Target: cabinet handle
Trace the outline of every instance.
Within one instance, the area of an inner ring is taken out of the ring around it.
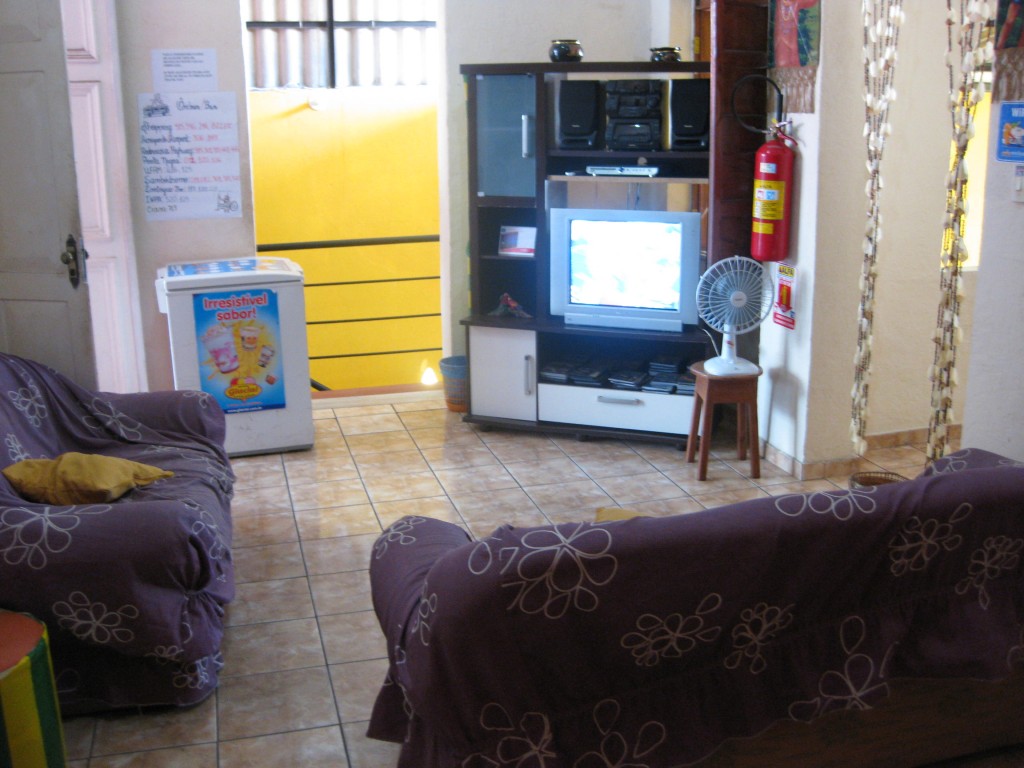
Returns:
[[[524,113],[521,117],[521,150],[523,158],[531,158],[530,143],[530,116]]]
[[[533,368],[533,355],[526,355],[524,358],[524,394],[528,396],[533,395],[533,383],[535,378]]]
[[[610,404],[638,406],[643,404],[643,400],[636,398],[628,398],[599,395],[597,398],[598,402]]]

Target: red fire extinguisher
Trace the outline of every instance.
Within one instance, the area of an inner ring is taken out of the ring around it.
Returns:
[[[787,257],[789,249],[789,235],[795,153],[793,147],[795,140],[783,133],[777,125],[771,129],[769,140],[756,151],[755,160],[751,243],[751,257],[761,261],[780,261]]]

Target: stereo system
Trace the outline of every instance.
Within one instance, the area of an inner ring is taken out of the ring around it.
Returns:
[[[667,142],[667,148],[674,150],[706,150],[709,145],[710,81],[706,79],[672,80],[563,80],[558,83],[555,133],[558,147],[562,149],[600,149],[634,151],[659,151]]]

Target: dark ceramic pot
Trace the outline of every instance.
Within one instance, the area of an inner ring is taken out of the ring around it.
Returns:
[[[651,49],[650,61],[662,63],[667,62],[682,62],[681,49],[677,47],[659,47]]]
[[[552,62],[577,62],[582,60],[583,56],[583,50],[582,46],[578,40],[562,39],[553,40],[549,49],[549,56]]]

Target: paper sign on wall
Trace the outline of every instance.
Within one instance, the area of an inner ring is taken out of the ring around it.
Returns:
[[[181,92],[212,92],[218,90],[218,82],[216,49],[157,49],[152,51],[153,91],[158,93]]]
[[[773,309],[773,319],[776,324],[789,329],[795,329],[795,311],[793,307],[793,289],[795,282],[795,267],[783,262],[777,263],[776,298]]]
[[[241,184],[236,96],[233,92],[210,92],[206,93],[138,94],[145,203],[147,220],[163,220],[240,217]]]

